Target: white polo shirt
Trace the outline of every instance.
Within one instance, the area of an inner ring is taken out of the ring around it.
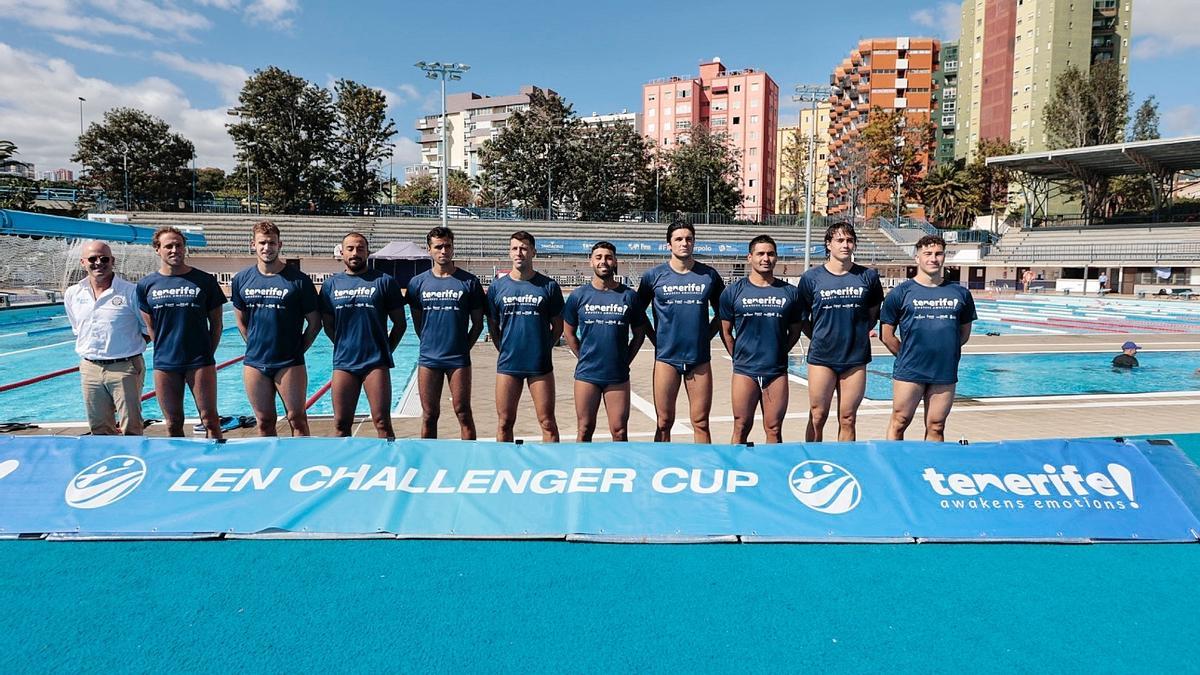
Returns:
[[[76,337],[76,352],[81,358],[95,360],[121,359],[141,354],[145,351],[147,345],[142,335],[149,334],[139,311],[136,294],[136,285],[114,274],[112,286],[95,298],[88,276],[65,292],[64,307]]]

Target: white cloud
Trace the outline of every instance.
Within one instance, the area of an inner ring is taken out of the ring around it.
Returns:
[[[77,49],[111,55],[116,54],[116,50],[112,47],[108,45],[93,42],[73,36],[65,35],[54,35],[53,39],[60,44]]]
[[[1200,135],[1200,107],[1193,104],[1183,104],[1164,111],[1162,115],[1162,136],[1167,137],[1193,135]]]
[[[211,22],[204,16],[198,13],[181,9],[171,2],[158,3],[147,0],[88,0],[88,3],[127,23],[151,29],[179,35],[187,35],[189,31],[204,30],[212,26]]]
[[[299,11],[299,5],[298,0],[254,0],[245,8],[245,17],[252,23],[263,23],[280,30],[286,30],[291,28],[293,24],[293,14]]]
[[[179,71],[191,74],[217,86],[225,100],[230,103],[235,102],[248,76],[247,71],[238,66],[207,61],[192,61],[177,53],[160,52],[154,52],[154,58],[160,62]]]
[[[78,32],[93,35],[112,35],[147,40],[153,39],[153,33],[127,23],[119,22],[80,12],[83,4],[66,0],[0,0],[0,19],[5,19],[31,27],[49,31],[73,33]]]
[[[237,9],[240,5],[240,0],[193,0],[198,4],[202,6],[212,7],[223,10],[232,10]]]
[[[394,157],[394,165],[396,169],[394,174],[399,180],[403,180],[403,167],[422,163],[420,157],[421,152],[419,143],[411,138],[403,136],[398,136],[394,142],[396,146]]]
[[[1136,58],[1148,59],[1200,48],[1200,16],[1194,0],[1137,0],[1132,26],[1134,42],[1131,54]]]
[[[118,107],[134,107],[164,119],[173,129],[195,143],[198,165],[232,169],[234,147],[225,130],[226,108],[196,109],[180,88],[165,78],[151,77],[130,83],[117,83],[81,75],[69,61],[17,49],[0,41],[0,125],[5,137],[17,144],[22,160],[34,162],[41,171],[68,166],[79,131],[80,105],[77,97],[84,97],[85,123],[98,122],[105,111]]]
[[[958,3],[942,2],[932,8],[924,8],[913,13],[910,17],[912,21],[919,25],[932,30],[937,36],[944,40],[957,40],[960,34],[961,26],[961,8]]]

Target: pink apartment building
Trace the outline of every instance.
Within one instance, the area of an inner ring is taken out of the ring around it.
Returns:
[[[643,85],[642,133],[659,149],[668,150],[678,142],[685,142],[690,129],[698,125],[706,125],[714,131],[727,134],[739,160],[743,202],[736,215],[743,218],[760,219],[775,213],[775,197],[778,87],[767,73],[750,68],[728,72],[718,57],[700,65],[698,77],[669,77]]]

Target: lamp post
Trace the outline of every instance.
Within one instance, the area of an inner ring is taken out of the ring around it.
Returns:
[[[82,136],[84,133],[84,116],[83,105],[86,100],[85,98],[80,96],[78,98],[80,110],[80,127],[79,140],[81,141]],[[80,169],[80,180],[82,180],[86,167],[81,160]]]
[[[808,174],[806,178],[806,196],[804,269],[809,269],[811,258],[812,218],[812,212],[815,202],[813,193],[814,187],[815,159],[815,141],[818,103],[823,100],[827,100],[829,96],[829,87],[824,85],[803,84],[795,86],[793,100],[811,103],[811,132],[809,136],[808,159]]]
[[[711,217],[710,215],[711,211],[710,184],[710,173],[706,172],[705,178],[706,184],[706,212],[705,225],[709,224]]]
[[[128,162],[128,148],[126,147],[123,151],[124,190],[124,196],[125,210],[130,211],[130,196],[129,185]]]
[[[552,199],[552,175],[551,152],[551,146],[547,142],[546,149],[547,183],[547,220],[553,220]]]
[[[461,80],[462,74],[469,70],[470,66],[463,63],[447,63],[418,61],[415,66],[424,71],[428,79],[439,79],[441,83],[441,186],[441,219],[443,228],[448,226],[448,153],[446,99],[446,80]]]

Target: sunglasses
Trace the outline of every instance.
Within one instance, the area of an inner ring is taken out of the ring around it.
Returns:
[[[103,264],[109,264],[112,260],[111,256],[89,256],[86,260],[90,263],[94,264],[98,263]]]

